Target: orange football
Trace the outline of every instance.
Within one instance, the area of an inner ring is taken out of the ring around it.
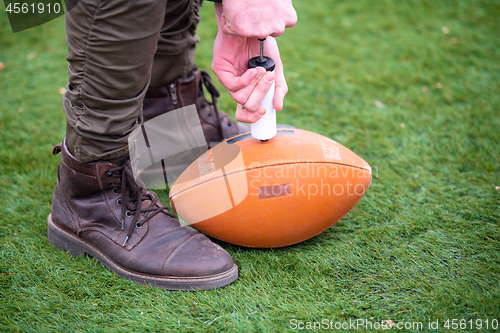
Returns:
[[[181,219],[203,233],[226,242],[243,246],[263,248],[287,246],[306,240],[328,229],[350,211],[365,193],[371,182],[371,168],[366,162],[350,150],[333,140],[315,133],[298,129],[278,129],[277,136],[265,142],[252,138],[250,133],[242,134],[220,143],[201,156],[183,172],[172,187],[170,193],[171,204]]]

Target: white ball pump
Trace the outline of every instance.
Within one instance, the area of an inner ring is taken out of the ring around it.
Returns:
[[[275,84],[274,81],[261,104],[266,109],[266,113],[257,121],[251,124],[251,134],[253,137],[262,141],[266,141],[274,137],[277,131],[276,120],[276,111],[273,105],[273,101],[275,89]],[[260,39],[260,56],[252,58],[248,61],[248,68],[262,67],[266,69],[266,71],[274,72],[275,66],[274,60],[263,55],[264,51],[264,39]]]

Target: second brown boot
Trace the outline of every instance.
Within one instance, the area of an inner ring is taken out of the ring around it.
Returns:
[[[221,95],[213,83],[209,74],[205,71],[201,71],[195,66],[191,74],[186,78],[179,79],[167,86],[153,88],[149,88],[143,103],[143,114],[145,122],[167,112],[183,107],[195,104],[205,137],[207,143],[216,142],[250,131],[250,125],[239,123],[234,121],[225,113],[218,110],[217,105],[217,98]],[[211,101],[207,100],[204,93],[204,89],[211,95]]]

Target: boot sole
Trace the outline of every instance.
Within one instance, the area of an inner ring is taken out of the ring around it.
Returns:
[[[223,273],[211,276],[193,277],[163,277],[139,273],[131,271],[121,266],[112,260],[96,247],[82,239],[66,231],[55,224],[49,214],[48,219],[48,239],[51,245],[70,253],[73,256],[79,256],[85,254],[92,256],[117,275],[123,278],[128,279],[138,284],[151,286],[169,290],[194,290],[201,289],[206,290],[223,287],[228,285],[235,281],[238,277],[238,269],[236,264],[229,270]]]

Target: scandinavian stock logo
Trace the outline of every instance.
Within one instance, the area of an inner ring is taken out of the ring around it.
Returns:
[[[197,182],[219,174],[226,179],[226,168],[244,168],[244,161],[238,145],[225,142],[207,144],[195,104],[165,113],[150,120],[135,129],[128,137],[130,159],[135,180],[137,185],[150,190],[171,188],[177,182]],[[231,177],[226,195],[222,194],[218,199],[219,203],[227,201],[226,205],[220,204],[204,214],[202,218],[189,222],[192,224],[227,211],[242,201],[248,193],[246,174],[241,172],[240,177]],[[176,201],[176,209],[181,220],[186,211],[193,211],[192,202],[187,203],[187,207],[183,207],[183,201]],[[189,166],[196,172],[191,173],[187,170]],[[184,178],[178,179],[182,174]]]

